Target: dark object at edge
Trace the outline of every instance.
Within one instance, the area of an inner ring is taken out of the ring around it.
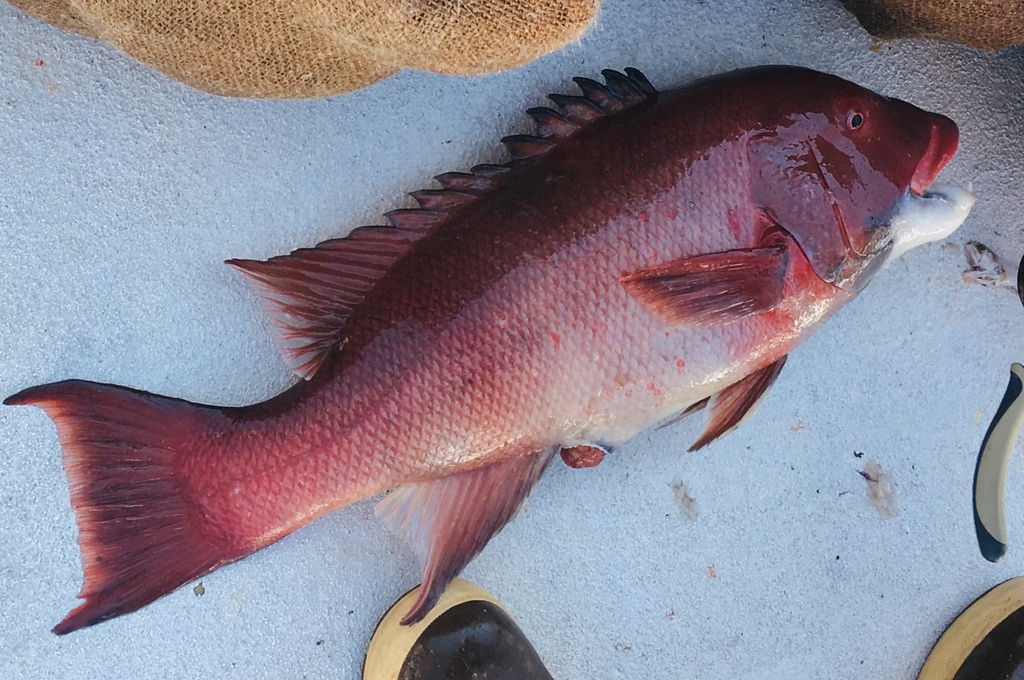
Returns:
[[[1017,288],[1018,296],[1024,306],[1024,258],[1023,256],[1018,267],[1017,278]]]
[[[997,562],[1004,556],[1008,548],[1008,534],[1004,511],[1005,486],[1008,462],[1016,441],[1024,409],[1024,403],[1021,399],[1024,388],[1024,366],[1014,362],[1006,390],[982,442],[977,459],[973,488],[973,510],[977,540],[982,554],[989,562]]]
[[[426,628],[415,642],[398,676],[398,680],[552,680],[532,645],[512,619],[493,603],[476,600],[462,603],[443,613]]]

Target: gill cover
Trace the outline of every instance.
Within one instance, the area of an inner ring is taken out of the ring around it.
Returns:
[[[955,152],[959,136],[956,125],[946,117],[930,113],[902,101],[884,97],[841,79],[824,77],[812,93],[805,93],[793,112],[750,134],[748,142],[753,200],[798,242],[816,272],[825,281],[857,293],[886,259],[895,237],[890,222],[895,210],[910,192],[920,196]]]

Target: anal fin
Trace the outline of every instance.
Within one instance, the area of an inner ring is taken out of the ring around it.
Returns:
[[[449,583],[511,519],[534,486],[558,447],[552,447],[530,455],[510,459],[429,482],[408,484],[398,488],[380,502],[376,510],[378,517],[389,527],[408,541],[421,561],[423,583],[418,600],[401,622],[406,625],[419,621],[428,613]]]
[[[698,440],[690,447],[689,451],[698,450],[737,426],[752,412],[770,386],[774,383],[786,362],[788,355],[747,376],[713,395],[709,403],[709,418],[707,426]]]

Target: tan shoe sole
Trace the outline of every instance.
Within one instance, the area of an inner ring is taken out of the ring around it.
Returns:
[[[1024,631],[1024,576],[1009,580],[990,590],[963,611],[946,630],[935,645],[921,669],[917,680],[997,680],[1002,677],[1019,677],[994,670],[1013,667],[1012,651],[1016,650],[1016,662],[1024,666],[1024,647],[1014,644]],[[988,654],[988,649],[978,649],[983,643],[995,653]],[[1011,617],[1015,617],[1001,629],[996,630]],[[977,649],[979,654],[972,655]]]
[[[426,629],[443,613],[464,602],[475,601],[488,602],[500,607],[500,603],[486,590],[466,580],[455,579],[424,619],[410,626],[403,626],[399,623],[412,607],[418,597],[419,586],[408,592],[393,605],[382,618],[372,636],[365,657],[362,676],[363,680],[394,680],[398,677],[412,647]]]

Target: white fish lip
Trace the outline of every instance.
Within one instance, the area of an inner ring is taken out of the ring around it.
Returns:
[[[886,264],[915,247],[947,237],[963,224],[975,203],[976,197],[969,189],[951,184],[934,183],[919,195],[911,191],[906,192],[895,208],[889,222],[892,238],[892,245],[886,260]]]

